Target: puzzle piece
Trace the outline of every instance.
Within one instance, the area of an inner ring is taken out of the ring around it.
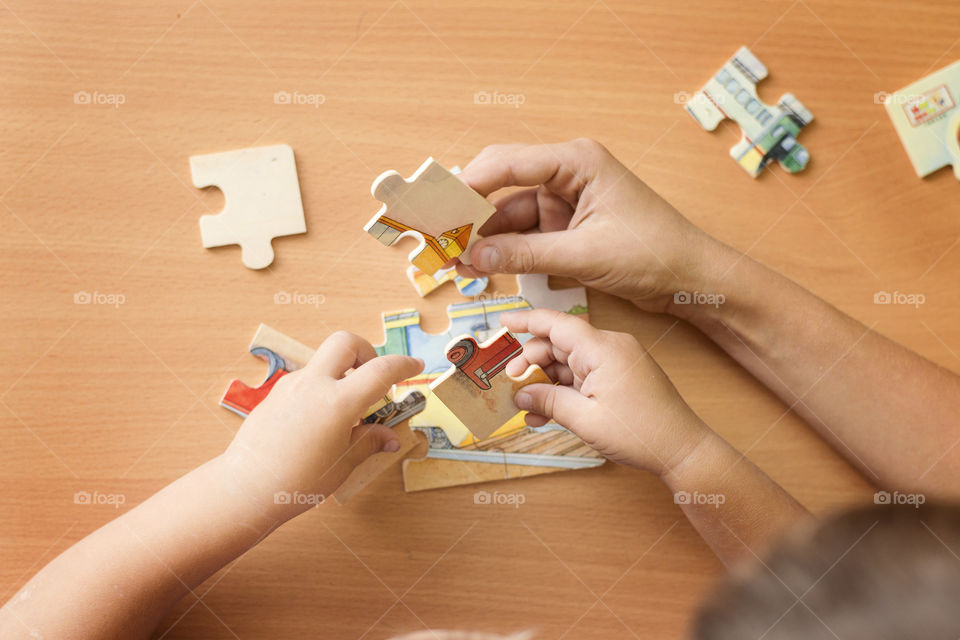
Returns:
[[[462,336],[451,342],[446,349],[446,357],[454,366],[430,384],[431,391],[464,423],[474,436],[481,439],[488,437],[521,411],[514,402],[514,396],[519,389],[530,384],[541,383],[553,384],[545,372],[538,365],[530,365],[521,377],[514,378],[504,372],[507,363],[521,353],[522,347],[517,338],[505,328],[480,345],[471,336]]]
[[[741,127],[742,140],[730,150],[730,155],[754,178],[771,160],[776,159],[785,170],[793,174],[805,168],[809,160],[809,152],[796,141],[801,130],[814,119],[812,113],[791,94],[783,94],[775,107],[760,102],[755,85],[769,74],[767,69],[747,47],[741,47],[737,52],[704,87],[686,102],[685,108],[705,130],[713,131],[724,118],[731,118]]]
[[[960,97],[960,60],[886,97],[884,104],[918,177],[923,177],[947,165],[952,163],[955,176],[960,180],[960,109],[957,102]]]
[[[312,356],[314,351],[305,345],[290,338],[265,324],[260,324],[249,348],[250,353],[268,362],[268,372],[266,378],[256,387],[250,387],[238,379],[231,380],[220,401],[220,405],[246,418],[252,410],[264,400],[281,377],[304,366]],[[363,419],[364,423],[378,423],[391,427],[422,411],[426,403],[426,397],[419,391],[413,391],[397,402],[385,397],[369,408],[368,413]]]
[[[446,282],[453,282],[460,293],[468,297],[474,297],[485,291],[490,279],[486,277],[476,279],[460,276],[453,267],[439,270],[436,277],[429,275],[412,264],[407,271],[407,276],[420,296],[424,297]]]
[[[445,263],[454,258],[459,258],[465,264],[469,264],[469,250],[477,238],[477,230],[495,211],[495,207],[451,173],[429,157],[409,179],[405,179],[395,171],[388,171],[380,175],[374,182],[371,190],[374,197],[384,203],[376,215],[365,225],[364,230],[389,247],[403,237],[415,237],[420,243],[409,255],[410,262],[424,273],[436,278]]]
[[[549,285],[549,276],[545,274],[522,274],[517,276],[518,286],[518,295],[524,299],[535,309],[545,308],[561,311],[573,315],[580,315],[588,321],[588,312],[586,290],[582,287],[576,287],[565,289],[551,289]]]
[[[285,144],[194,156],[189,159],[194,186],[201,188],[217,185],[223,193],[225,204],[223,211],[215,215],[204,215],[199,219],[203,246],[207,248],[236,244],[241,246],[243,263],[250,269],[263,269],[275,260],[271,241],[274,237],[305,233],[306,229],[294,156],[291,147]]]

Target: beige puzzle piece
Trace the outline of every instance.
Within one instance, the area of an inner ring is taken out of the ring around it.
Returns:
[[[478,345],[474,339],[465,335],[455,338],[446,347],[447,358],[455,365],[430,384],[430,389],[443,403],[470,431],[476,438],[481,440],[488,437],[521,411],[514,402],[514,396],[521,387],[537,383],[553,383],[538,365],[530,365],[520,377],[514,378],[503,371],[508,361],[519,354],[522,349],[520,342],[504,327],[485,342]]]
[[[293,150],[289,145],[281,144],[190,157],[191,172],[194,186],[201,188],[216,186],[223,192],[225,204],[222,212],[215,215],[204,215],[199,219],[203,246],[208,248],[237,244],[241,246],[243,264],[252,269],[263,269],[274,261],[274,252],[270,242],[275,237],[305,233],[306,228]]]
[[[495,207],[431,157],[427,159],[408,180],[394,170],[384,172],[374,182],[371,189],[372,195],[384,204],[363,229],[389,247],[402,237],[416,237],[421,243],[408,257],[413,263],[423,251],[438,253],[440,265],[449,258],[458,257],[465,264],[470,264],[469,251],[476,240],[478,230],[495,211]],[[451,236],[450,230],[461,230],[469,225],[469,231]],[[434,271],[423,269],[432,275]]]

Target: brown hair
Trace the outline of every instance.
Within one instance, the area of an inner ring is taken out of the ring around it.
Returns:
[[[830,518],[811,531],[796,532],[781,543],[762,561],[731,575],[703,606],[693,626],[695,640],[888,640],[960,638],[960,505],[927,505],[885,504],[852,510]]]

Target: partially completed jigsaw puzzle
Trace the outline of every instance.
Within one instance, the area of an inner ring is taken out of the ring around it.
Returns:
[[[784,169],[791,173],[803,170],[809,161],[809,153],[797,140],[800,131],[814,119],[812,113],[790,93],[784,94],[775,106],[769,106],[759,100],[755,85],[768,75],[767,69],[747,47],[741,47],[737,52],[702,89],[687,100],[685,108],[705,130],[713,131],[723,119],[730,118],[740,126],[742,133],[741,141],[730,149],[730,154],[746,172],[755,178],[771,160],[777,160]]]

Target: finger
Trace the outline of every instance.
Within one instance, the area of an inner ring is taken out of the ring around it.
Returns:
[[[350,369],[358,366],[376,357],[376,352],[369,342],[354,334],[344,331],[337,331],[329,336],[319,347],[305,368],[312,373],[323,375],[339,379]]]
[[[499,319],[502,325],[515,333],[531,333],[536,337],[548,339],[554,348],[571,355],[566,360],[568,365],[574,351],[595,352],[600,345],[601,332],[581,318],[563,312],[547,309],[537,309],[502,313]]]
[[[547,417],[543,416],[533,413],[527,413],[524,417],[526,424],[532,427],[540,427],[545,425],[550,421]]]
[[[371,455],[382,452],[397,452],[401,445],[399,437],[392,429],[379,424],[355,426],[351,433],[350,446],[344,458],[350,467],[354,468],[365,460]]]
[[[508,186],[536,186],[542,184],[568,202],[571,206],[575,206],[580,193],[597,172],[597,157],[602,148],[595,142],[584,140],[575,140],[567,143],[547,145],[500,145],[487,147],[459,174],[462,180],[484,196]]]
[[[393,385],[416,375],[423,370],[424,362],[417,358],[399,355],[386,355],[373,358],[360,366],[348,376],[338,383],[343,393],[351,403],[356,403],[360,411],[364,410],[386,394]]]
[[[586,420],[594,409],[596,404],[592,399],[588,398],[570,387],[537,383],[523,387],[515,396],[515,401],[520,408],[538,416],[542,416],[558,423],[575,432],[579,426],[586,424]]]
[[[550,365],[556,362],[566,363],[568,354],[556,348],[550,341],[543,338],[535,337],[524,343],[522,353],[509,362],[506,370],[509,375],[518,376],[522,374],[530,364],[535,364],[545,369]]]
[[[484,237],[504,233],[538,230],[543,232],[558,231],[568,228],[574,214],[574,209],[564,200],[543,187],[538,187],[515,192],[495,202],[497,210],[478,230],[479,235]]]
[[[479,272],[520,274],[525,273],[547,273],[555,275],[575,277],[584,270],[583,259],[583,252],[578,249],[577,231],[555,231],[544,233],[529,233],[521,234],[513,233],[493,235],[479,240],[472,249],[470,255],[471,263]]]

